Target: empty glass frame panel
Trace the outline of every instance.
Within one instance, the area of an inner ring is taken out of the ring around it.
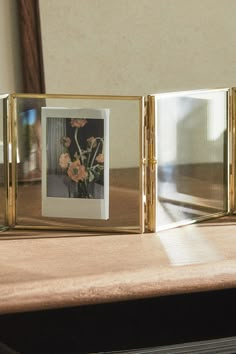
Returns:
[[[158,159],[156,224],[158,230],[213,216],[221,215],[227,212],[229,207],[228,193],[228,165],[228,90],[195,91],[154,95],[155,106],[156,150]]]
[[[4,95],[0,96],[0,231],[6,222],[6,215],[7,203],[6,196],[7,198],[6,173],[6,163],[5,159],[6,139],[5,132],[6,134],[6,129],[7,120],[6,122],[7,116],[7,102],[8,100],[7,95]]]
[[[142,150],[142,137],[141,130],[143,111],[143,97],[67,96],[58,96],[54,95],[38,96],[16,95],[14,99],[16,130],[16,148],[19,153],[19,162],[15,171],[17,184],[15,199],[15,206],[16,214],[15,227],[38,227],[75,229],[114,230],[133,230],[139,232],[143,230],[142,174],[141,170]]]

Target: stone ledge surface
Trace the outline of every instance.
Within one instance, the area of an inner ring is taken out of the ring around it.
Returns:
[[[236,224],[233,218],[224,218],[217,222],[203,223],[162,232],[158,234],[89,236],[79,237],[74,233],[58,232],[51,233],[47,232],[41,233],[26,231],[17,231],[4,233],[0,241],[0,313],[8,313],[66,307],[153,297],[232,288],[236,286]]]

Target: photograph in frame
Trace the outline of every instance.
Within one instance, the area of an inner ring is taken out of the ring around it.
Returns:
[[[90,219],[101,219],[105,220],[109,219],[109,109],[50,108],[42,107],[42,216],[51,217],[67,218]]]

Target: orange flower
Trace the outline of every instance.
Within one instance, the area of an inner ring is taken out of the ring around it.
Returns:
[[[86,171],[85,166],[81,164],[79,160],[75,160],[77,161],[72,162],[69,167],[67,173],[70,178],[74,181],[77,182],[82,181],[87,178],[88,174]]]
[[[74,127],[80,128],[85,126],[87,123],[87,119],[78,119],[74,118],[72,119],[71,120],[71,126]]]
[[[101,152],[96,158],[96,161],[99,163],[104,163],[104,156]]]
[[[69,163],[71,162],[70,155],[68,153],[64,153],[60,155],[59,160],[59,164],[61,168],[65,169],[67,168]]]

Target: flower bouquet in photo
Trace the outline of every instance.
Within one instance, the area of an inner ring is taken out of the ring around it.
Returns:
[[[64,182],[68,189],[68,198],[83,198],[102,199],[104,196],[104,145],[103,120],[95,119],[90,119],[66,118],[66,136],[62,136],[60,141],[65,151],[60,155],[58,163],[64,174]],[[100,133],[99,136],[95,136],[95,132]]]

